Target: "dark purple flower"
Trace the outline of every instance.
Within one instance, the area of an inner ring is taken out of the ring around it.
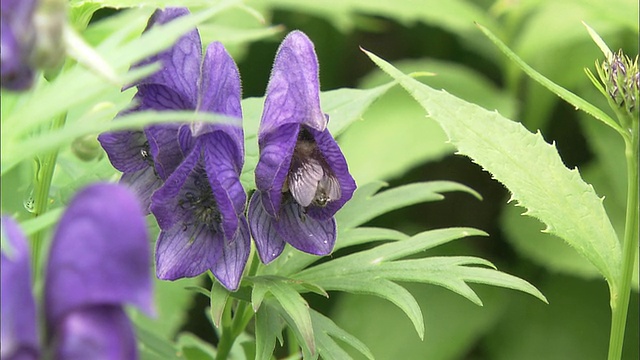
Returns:
[[[36,322],[36,311],[35,302],[31,290],[30,259],[26,240],[15,222],[10,217],[2,217],[2,232],[3,244],[1,256],[1,279],[0,306],[1,310],[0,333],[0,359],[37,359],[39,351]],[[5,248],[5,238],[8,246]]]
[[[146,225],[139,203],[133,194],[122,186],[111,184],[97,184],[89,187],[78,193],[64,214],[54,235],[49,253],[44,292],[44,311],[46,322],[46,346],[56,359],[137,359],[136,343],[132,327],[123,309],[123,304],[134,304],[150,313],[152,294],[150,274],[150,257]],[[25,238],[11,219],[3,217],[3,230],[11,245],[10,253],[2,255],[2,359],[21,350],[25,354],[37,354],[35,306],[30,289],[28,256]],[[21,310],[14,310],[18,303]]]
[[[190,128],[181,127],[181,145],[188,153],[185,159],[169,177],[163,186],[153,194],[151,208],[162,230],[156,246],[156,273],[159,278],[171,280],[184,277],[194,277],[210,269],[222,285],[231,290],[237,289],[250,249],[249,229],[243,214],[246,201],[246,195],[239,179],[244,159],[243,128],[231,125],[194,123]],[[210,111],[241,118],[239,76],[234,62],[219,43],[213,43],[208,48],[203,64],[202,88],[203,94],[199,111]]]
[[[31,64],[31,57],[36,39],[36,33],[34,23],[34,12],[37,4],[36,0],[2,0],[1,4],[0,23],[0,74],[2,87],[7,89],[16,91],[28,89],[32,85],[34,76],[34,71]]]
[[[100,140],[114,166],[123,172],[123,180],[135,189],[154,214],[162,230],[156,246],[156,274],[161,279],[173,280],[184,277],[194,277],[210,269],[227,289],[236,290],[250,250],[249,230],[244,215],[246,196],[239,179],[244,160],[244,141],[241,121],[242,113],[240,105],[241,95],[239,75],[236,65],[220,43],[213,43],[208,46],[203,62],[200,36],[195,29],[180,38],[172,48],[139,64],[143,65],[158,61],[162,64],[161,70],[138,83],[136,98],[138,105],[133,111],[146,110],[189,110],[222,114],[239,120],[236,124],[178,124],[149,126],[142,132],[136,131],[101,134]],[[185,8],[169,8],[163,11],[156,11],[149,22],[149,27],[165,23],[189,13]]]
[[[326,128],[328,117],[321,111],[319,95],[318,63],[312,42],[301,31],[293,31],[283,41],[277,53],[267,91],[259,132],[260,157],[255,172],[257,190],[250,199],[249,212],[250,227],[261,260],[268,264],[281,253],[286,242],[304,252],[317,255],[326,255],[332,251],[336,238],[336,227],[334,215],[351,197],[357,185],[349,173],[346,161],[338,145]]]
[[[123,173],[121,181],[131,187],[141,200],[148,214],[151,195],[158,189],[183,159],[185,155],[179,146],[178,137],[179,124],[150,125],[142,131],[125,131],[104,133],[97,137],[114,167]],[[134,98],[137,105],[121,115],[136,111],[151,110],[195,110],[199,105],[198,82],[201,70],[202,48],[200,37],[197,30],[193,29],[178,40],[175,45],[167,50],[149,58],[136,65],[141,66],[157,62],[161,64],[160,70],[135,84],[138,90]],[[150,20],[147,29],[157,25],[164,24],[174,19],[188,14],[188,10],[181,8],[169,8],[164,11],[156,11]]]

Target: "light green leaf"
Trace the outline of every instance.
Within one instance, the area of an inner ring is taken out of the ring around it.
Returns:
[[[210,292],[210,309],[211,317],[213,322],[216,327],[220,327],[222,316],[228,300],[229,298],[230,292],[216,281],[214,281]]]
[[[367,184],[364,189],[358,189],[351,200],[336,214],[336,219],[339,225],[340,229],[346,229],[353,228],[366,222],[382,214],[411,205],[424,202],[435,201],[444,199],[442,193],[452,191],[462,191],[471,194],[480,199],[480,195],[470,188],[454,182],[444,181],[431,181],[433,182],[415,183],[397,187],[384,191],[372,196],[372,194],[382,187],[384,183],[380,182]]]
[[[311,310],[311,317],[318,346],[318,351],[320,356],[325,359],[349,359],[348,354],[336,343],[333,338],[338,339],[348,344],[371,360],[375,359],[367,346],[355,337],[336,325],[332,320],[316,311]]]
[[[155,359],[178,360],[183,360],[185,359],[180,353],[174,344],[143,328],[136,325],[135,331],[138,342],[138,347],[143,359]]]
[[[513,61],[528,75],[534,80],[572,105],[578,110],[582,110],[616,130],[621,134],[624,134],[624,131],[617,122],[600,109],[578,96],[553,82],[532,68],[521,59],[493,34],[485,27],[478,25],[481,31],[508,57]]]
[[[358,227],[340,231],[338,234],[338,240],[334,248],[334,251],[351,246],[358,245],[374,241],[387,240],[404,240],[410,237],[409,236],[399,231],[391,229],[370,227]]]
[[[323,285],[329,290],[355,294],[372,295],[389,301],[398,307],[405,313],[412,323],[420,338],[424,339],[424,329],[425,329],[422,312],[416,300],[411,293],[401,286],[389,280],[375,276],[339,276],[337,277],[329,277],[322,280]],[[464,282],[461,282],[465,287]],[[478,303],[481,300],[477,299]]]
[[[399,81],[443,128],[460,153],[468,156],[481,165],[512,192],[512,199],[528,210],[527,215],[536,217],[547,225],[547,231],[562,238],[596,266],[609,282],[612,291],[616,286],[621,260],[620,245],[600,199],[591,186],[583,182],[577,170],[570,170],[565,167],[554,147],[546,143],[539,134],[531,134],[524,127],[501,116],[459,99],[445,92],[434,90],[401,73],[383,60],[370,53],[367,53],[383,70]]]
[[[177,340],[177,344],[184,357],[188,360],[214,360],[216,355],[216,350],[213,345],[205,341],[191,333],[186,332],[180,334]]]
[[[276,342],[276,338],[280,337],[280,341],[282,344],[282,320],[276,311],[268,306],[261,306],[255,316],[256,358],[256,360],[268,360],[272,358]]]
[[[329,316],[340,326],[368,345],[376,359],[414,359],[445,360],[474,358],[469,354],[474,354],[486,333],[493,331],[503,312],[509,308],[510,293],[494,287],[480,287],[478,291],[486,304],[481,308],[461,297],[439,286],[425,286],[421,284],[406,284],[407,288],[418,302],[423,311],[423,315],[426,328],[424,339],[420,339],[412,330],[407,319],[389,302],[379,298],[370,296],[348,294],[340,295]],[[546,305],[524,296],[515,296],[527,300],[543,309]],[[354,351],[349,351],[353,359],[362,360],[367,358]],[[481,353],[478,358],[484,358]]]
[[[269,277],[256,277],[254,280],[254,293],[262,294],[262,298],[266,301],[264,294],[268,293],[272,294],[281,307],[281,314],[296,333],[304,352],[308,352],[311,356],[317,355],[316,352],[315,340],[309,312],[309,307],[307,303],[291,284],[280,279]]]

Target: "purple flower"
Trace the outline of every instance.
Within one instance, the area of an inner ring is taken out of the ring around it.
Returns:
[[[39,350],[36,332],[35,302],[30,291],[29,259],[26,240],[15,223],[8,217],[2,217],[3,231],[10,246],[2,255],[2,358],[36,358],[38,353],[52,353],[56,359],[137,359],[136,343],[132,327],[123,309],[125,303],[136,305],[150,313],[152,293],[149,269],[149,252],[146,225],[139,203],[130,191],[118,185],[108,184],[96,184],[81,191],[69,205],[56,230],[49,253],[44,291],[44,307],[47,351]]]
[[[257,190],[250,199],[249,212],[250,228],[261,260],[268,264],[281,253],[286,242],[304,252],[317,255],[326,255],[332,251],[336,238],[336,226],[334,215],[351,197],[356,187],[355,182],[349,173],[346,161],[338,145],[326,128],[328,117],[321,111],[319,95],[318,63],[312,42],[301,31],[293,31],[283,41],[278,51],[267,90],[264,108],[259,131],[260,158],[255,171]]]
[[[114,167],[123,173],[121,181],[131,187],[141,200],[148,214],[151,196],[162,184],[185,157],[178,141],[179,124],[163,124],[150,126],[141,131],[124,131],[103,133],[98,138]],[[161,63],[161,69],[157,72],[133,85],[137,86],[137,92],[134,99],[137,105],[121,115],[136,111],[151,110],[196,110],[199,103],[198,81],[201,70],[202,48],[200,37],[195,28],[179,39],[173,47],[147,59],[135,66],[141,66],[157,62]],[[157,25],[163,24],[189,13],[185,8],[169,8],[164,11],[156,11],[150,20],[146,30]]]
[[[36,0],[2,0],[1,4],[0,23],[1,40],[0,41],[0,55],[1,63],[0,70],[1,84],[3,88],[16,91],[28,89],[32,85],[34,76],[34,71],[31,64],[31,57],[36,40],[36,33],[34,23],[34,12],[37,4]]]
[[[153,126],[145,130],[145,134],[133,132],[119,137],[130,141],[125,145],[115,137],[103,142],[113,160],[122,155],[138,164],[129,168],[131,175],[143,170],[147,179],[142,183],[151,197],[150,211],[155,215],[161,230],[156,246],[156,274],[161,279],[169,280],[196,276],[208,270],[212,272],[222,285],[231,290],[237,289],[250,251],[250,235],[244,214],[246,195],[239,178],[244,161],[244,138],[241,122],[242,115],[240,78],[236,64],[220,43],[214,42],[208,46],[203,60],[198,32],[194,30],[160,56],[164,68],[138,85],[138,96],[141,106],[157,110],[172,109],[184,109],[221,114],[237,120],[237,124],[194,123],[171,126]],[[168,9],[154,13],[151,23],[162,23],[187,13],[186,9]],[[155,174],[163,185],[156,190],[146,184],[159,185],[151,180]],[[154,168],[150,166],[149,157],[140,156],[141,152],[154,159]]]

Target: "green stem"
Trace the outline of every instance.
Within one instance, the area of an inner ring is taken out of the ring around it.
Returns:
[[[632,122],[631,137],[625,137],[625,152],[627,167],[627,201],[625,230],[623,248],[623,259],[621,279],[618,285],[619,291],[612,300],[612,319],[608,360],[616,360],[621,359],[624,340],[624,336],[630,295],[633,270],[635,263],[635,257],[639,242],[638,235],[639,194],[638,189],[639,174],[638,163],[639,157],[638,142],[639,135],[638,133],[639,127],[637,119]]]
[[[238,336],[243,333],[248,324],[255,314],[248,301],[239,301],[239,302],[232,320],[230,310],[233,302],[229,301],[224,313],[223,313],[221,338],[217,348],[217,352],[215,360],[226,360],[233,345]],[[253,276],[257,271],[260,261],[257,257],[257,252],[256,254],[253,247],[252,250],[253,256],[249,256],[252,260],[248,272],[248,276]]]
[[[34,208],[33,212],[35,218],[42,215],[48,210],[49,202],[49,197],[52,179],[56,164],[58,153],[58,149],[52,151],[44,156],[39,169],[35,175],[34,194]],[[43,229],[33,234],[32,239],[32,265],[34,277],[37,279],[39,274],[43,241],[45,230]],[[66,120],[66,112],[53,119],[50,131],[54,131],[61,128],[64,124]]]

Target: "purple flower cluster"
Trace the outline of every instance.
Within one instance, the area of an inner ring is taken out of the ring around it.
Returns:
[[[333,216],[351,197],[356,187],[340,149],[327,129],[328,118],[320,108],[317,58],[311,41],[300,31],[290,33],[279,48],[268,87],[259,134],[260,158],[255,172],[257,189],[250,202],[247,221],[245,214],[247,195],[239,179],[244,162],[244,139],[242,122],[240,77],[236,64],[220,43],[214,42],[207,47],[203,58],[200,36],[195,28],[179,39],[173,47],[145,61],[141,65],[157,62],[162,66],[159,71],[136,84],[135,107],[128,111],[155,110],[188,110],[214,113],[237,119],[237,123],[196,123],[155,124],[142,130],[105,133],[98,138],[114,167],[123,172],[121,182],[128,184],[140,198],[148,212],[154,213],[161,230],[156,246],[156,273],[159,278],[169,280],[196,276],[208,270],[229,290],[237,290],[250,252],[250,236],[254,237],[259,257],[268,264],[279,255],[287,243],[304,252],[319,255],[330,254],[336,239],[336,224]],[[188,14],[185,8],[169,8],[155,13],[149,23],[149,28]]]
[[[30,260],[26,239],[15,222],[9,217],[2,217],[3,248],[1,259],[1,359],[38,359],[41,355],[56,359],[137,359],[137,348],[132,326],[123,308],[123,304],[133,304],[152,314],[152,293],[150,271],[150,254],[145,220],[136,197],[123,186],[111,184],[95,184],[79,192],[62,217],[54,235],[49,253],[44,290],[44,322],[39,322],[46,330],[46,338],[39,342],[36,303],[31,291]]]

